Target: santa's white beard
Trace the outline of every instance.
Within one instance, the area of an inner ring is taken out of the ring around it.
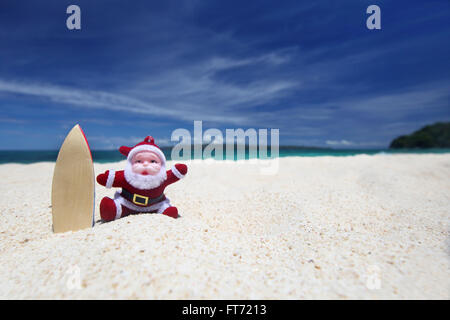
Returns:
[[[167,178],[166,169],[164,164],[156,175],[144,175],[138,174],[133,172],[131,163],[127,161],[127,163],[124,171],[124,175],[127,182],[134,187],[138,189],[143,190],[153,189],[159,187]]]

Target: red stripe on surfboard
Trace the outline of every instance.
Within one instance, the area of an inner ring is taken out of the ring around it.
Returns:
[[[87,139],[85,135],[83,130],[82,129],[80,125],[78,125],[83,136],[85,140],[88,147],[90,154],[92,162],[93,160],[93,159],[90,147]]]

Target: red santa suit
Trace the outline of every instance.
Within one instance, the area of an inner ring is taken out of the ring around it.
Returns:
[[[166,159],[163,153],[155,143],[152,137],[147,137],[144,141],[131,148],[123,146],[118,150],[127,157],[127,162],[125,170],[118,171],[108,170],[104,173],[97,176],[97,182],[107,188],[115,187],[122,188],[121,192],[117,191],[113,199],[106,197],[103,198],[100,205],[100,213],[103,220],[110,221],[126,216],[133,213],[161,213],[176,218],[178,217],[178,211],[176,207],[170,205],[170,200],[164,195],[164,191],[167,186],[183,178],[187,172],[187,166],[183,164],[175,164],[171,169],[166,171]],[[155,175],[148,175],[144,176],[133,172],[131,162],[134,155],[143,151],[151,151],[157,154],[161,160],[161,168],[159,173]]]

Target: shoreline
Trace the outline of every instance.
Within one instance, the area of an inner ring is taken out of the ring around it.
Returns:
[[[437,152],[428,153],[424,152],[413,153],[409,152],[401,153],[403,152],[393,153],[389,153],[381,152],[373,154],[366,154],[364,153],[360,154],[338,155],[291,155],[281,156],[274,158],[262,158],[242,159],[234,160],[226,159],[218,160],[213,158],[199,159],[177,160],[178,161],[170,160],[166,160],[169,162],[194,163],[209,163],[213,162],[224,163],[230,163],[242,164],[248,162],[255,161],[271,161],[279,159],[293,158],[297,159],[312,158],[338,158],[336,159],[343,158],[363,157],[370,156],[368,157],[386,156],[392,157],[405,156],[450,156],[450,151],[446,151],[441,153]],[[24,163],[20,162],[14,162],[0,163],[0,166],[7,165],[22,165],[47,164],[55,164],[56,160],[54,161],[44,161],[28,162]],[[110,161],[106,162],[93,160],[94,165],[100,165],[113,164],[123,162],[127,160],[125,158],[117,161]]]

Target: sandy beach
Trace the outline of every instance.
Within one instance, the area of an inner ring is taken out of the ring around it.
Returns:
[[[314,299],[450,299],[449,221],[450,217],[450,154],[413,154],[340,157],[292,157],[279,159],[279,172],[274,175],[261,175],[257,165],[238,163],[190,161],[187,178],[168,187],[166,193],[183,218],[173,219],[159,214],[143,214],[130,216],[108,223],[97,222],[94,228],[54,235],[51,230],[51,187],[54,163],[18,164],[0,165],[0,176],[4,182],[0,188],[0,299]],[[98,208],[102,196],[113,196],[114,191],[96,184],[96,222],[100,219]],[[95,165],[96,175],[108,169],[121,170],[126,162]]]

